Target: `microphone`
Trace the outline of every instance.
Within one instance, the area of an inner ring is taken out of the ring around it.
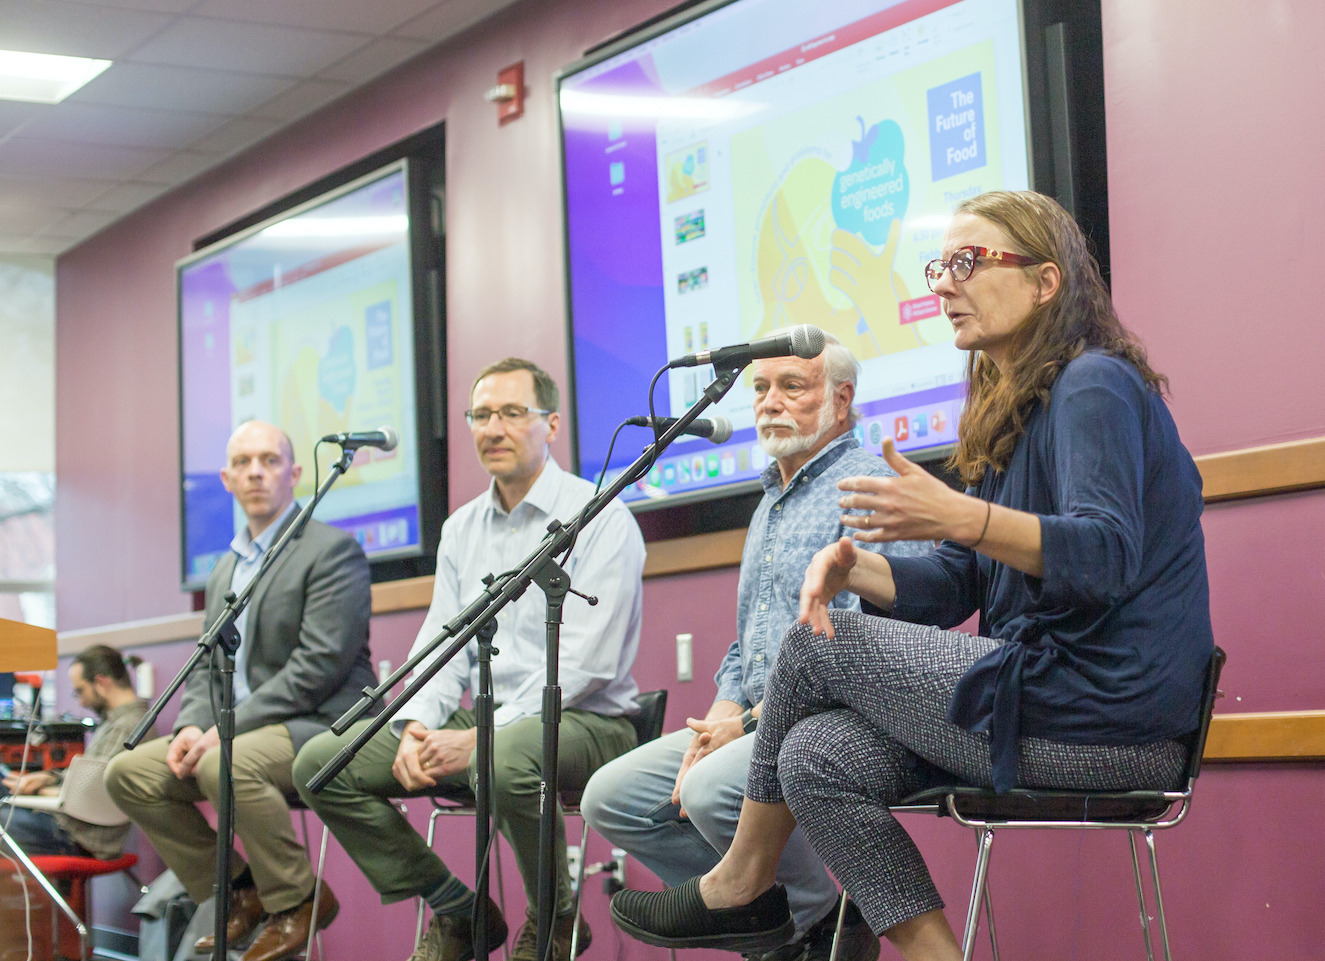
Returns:
[[[718,415],[708,419],[695,419],[682,433],[707,438],[714,444],[724,443],[732,436],[733,427],[728,418]],[[674,425],[679,418],[663,417],[653,419],[643,416],[637,416],[626,419],[625,424],[631,426],[651,427],[656,425],[658,430],[663,431]]]
[[[364,447],[375,447],[387,452],[395,449],[399,442],[399,435],[393,427],[383,425],[374,431],[346,432],[327,435],[320,439],[325,442],[335,443],[346,449],[354,449]]]
[[[756,359],[789,356],[794,356],[806,359],[817,357],[823,351],[825,344],[825,333],[816,326],[806,324],[796,326],[749,343],[697,352],[668,362],[668,368],[700,366],[710,364],[719,369],[728,369],[745,367]]]

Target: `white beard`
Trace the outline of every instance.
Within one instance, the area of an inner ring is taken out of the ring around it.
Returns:
[[[764,451],[772,458],[777,459],[798,454],[811,449],[834,427],[835,420],[833,399],[831,394],[825,398],[820,410],[818,423],[814,435],[807,435],[801,432],[798,425],[792,419],[767,417],[760,419],[757,423],[759,442]],[[792,433],[786,436],[775,436],[767,433],[767,429],[775,426],[791,428]]]

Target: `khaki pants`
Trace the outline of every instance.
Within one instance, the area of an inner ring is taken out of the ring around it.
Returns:
[[[306,783],[369,723],[364,720],[339,737],[328,731],[315,737],[301,749],[294,767],[294,779],[306,802],[328,826],[386,904],[430,892],[449,876],[449,870],[387,798],[409,796],[390,771],[401,740],[386,726],[371,739],[340,774],[317,795],[307,792]],[[542,745],[542,719],[529,717],[495,731],[492,800],[496,827],[511,844],[522,876],[529,905],[536,906]],[[605,763],[635,747],[636,733],[627,717],[609,717],[574,709],[565,709],[559,730],[558,775],[562,789],[581,790],[593,773]],[[558,809],[556,846],[557,913],[569,913],[572,907],[567,866],[564,822]],[[473,755],[467,771],[442,779],[443,784],[472,788],[477,768]],[[472,711],[460,707],[444,727],[463,730],[474,726]]]
[[[214,804],[219,793],[220,749],[215,747],[202,756],[194,777],[178,780],[165,763],[171,738],[164,736],[117,755],[106,768],[106,787],[117,804],[144,831],[169,868],[175,872],[191,898],[200,903],[213,895],[217,835],[196,805],[205,800]],[[263,908],[271,914],[298,906],[312,893],[315,879],[303,847],[297,839],[285,797],[295,791],[291,773],[294,751],[288,730],[278,723],[236,736],[233,751],[235,834],[243,843]],[[233,862],[236,877],[243,871],[244,861],[236,852]]]

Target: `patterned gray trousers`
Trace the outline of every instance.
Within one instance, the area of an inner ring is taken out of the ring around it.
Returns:
[[[988,786],[992,784],[988,737],[953,726],[945,717],[955,685],[969,667],[1001,641],[851,612],[832,611],[835,639],[815,635],[799,624],[785,638],[767,687],[750,766],[746,797],[768,804],[785,800],[812,845],[856,903],[876,934],[943,904],[917,848],[887,807],[922,789],[955,782]],[[1070,789],[1171,789],[1180,781],[1188,750],[1176,740],[1135,746],[1078,745],[1027,737],[1019,739],[1018,785]]]

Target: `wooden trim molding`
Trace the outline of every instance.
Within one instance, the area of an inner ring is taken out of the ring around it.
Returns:
[[[1297,441],[1202,456],[1194,459],[1203,477],[1203,493],[1207,502],[1213,502],[1311,489],[1325,486],[1325,437]]]
[[[1325,760],[1325,711],[1296,711],[1229,714],[1217,714],[1213,717],[1204,755],[1205,761],[1296,761]]]
[[[95,628],[58,632],[58,652],[61,657],[74,655],[91,646],[101,644],[120,650],[142,646],[196,639],[202,634],[204,617],[201,611],[121,623]]]
[[[372,585],[372,614],[378,614],[428,608],[431,604],[434,582],[433,575],[377,583]]]
[[[104,644],[120,650],[135,647],[197,639],[202,633],[204,619],[201,611],[93,628],[59,632],[58,637],[59,656],[71,656],[94,644]],[[426,576],[372,584],[372,614],[379,614],[428,608],[431,602],[434,578]]]
[[[735,566],[739,566],[747,532],[746,528],[701,534],[688,537],[655,541],[648,544],[644,573],[645,578]]]

